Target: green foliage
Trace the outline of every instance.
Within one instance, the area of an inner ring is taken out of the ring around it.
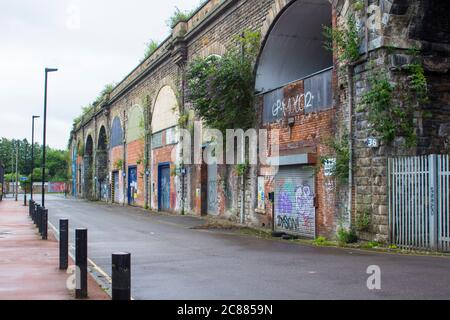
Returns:
[[[390,143],[397,137],[401,136],[405,138],[407,147],[412,147],[416,145],[417,141],[414,124],[414,114],[417,109],[416,102],[423,103],[427,101],[427,95],[426,80],[421,66],[414,64],[407,67],[407,69],[411,74],[409,84],[403,89],[404,83],[397,86],[391,84],[386,74],[382,72],[372,72],[369,78],[370,88],[362,97],[362,101],[363,107],[358,109],[361,111],[367,111],[369,120],[373,126],[373,130],[377,132],[385,143]],[[396,89],[402,96],[403,106],[393,104],[394,95]]]
[[[321,236],[317,237],[313,242],[312,241],[313,245],[318,246],[327,246],[331,243],[325,238],[326,237]]]
[[[380,243],[373,241],[369,241],[371,242],[364,243],[361,247],[364,249],[371,249],[378,248],[380,247]]]
[[[397,127],[396,118],[401,116],[399,108],[393,105],[392,99],[395,87],[389,82],[386,74],[378,73],[374,73],[369,77],[370,89],[362,96],[362,102],[366,109],[361,108],[357,111],[362,111],[366,110],[369,114],[368,117],[373,126],[373,130],[380,134],[383,141],[388,143],[394,140],[396,136]]]
[[[94,101],[94,102],[82,107],[82,111],[80,115],[74,119],[73,124],[75,126],[79,125],[83,119],[83,118],[87,116],[93,112],[95,108],[101,104],[103,102],[109,99],[109,95],[114,91],[115,86],[114,82],[106,85],[99,95]]]
[[[241,177],[245,175],[247,173],[250,166],[249,167],[249,163],[244,163],[246,164],[237,164],[235,167],[235,171],[237,176]]]
[[[406,67],[409,74],[409,87],[413,95],[412,99],[416,101],[420,104],[424,104],[429,102],[427,85],[427,80],[425,76],[425,72],[422,64],[417,61],[415,61]]]
[[[189,65],[187,73],[187,82],[189,91],[188,98],[192,101],[194,109],[208,127],[220,130],[224,132],[228,129],[240,128],[245,129],[251,128],[255,120],[254,103],[254,80],[253,67],[259,51],[261,33],[245,30],[240,37],[235,37],[236,46],[225,54],[222,58],[215,56],[204,58],[197,58]]]
[[[334,154],[326,156],[321,158],[321,166],[325,165],[328,160],[332,157],[336,156],[336,161],[332,169],[332,174],[339,182],[344,183],[348,181],[350,168],[350,158],[349,139],[348,134],[344,134],[340,139],[330,139],[324,143],[333,150]]]
[[[114,166],[116,170],[122,170],[123,168],[123,163],[124,163],[122,159],[117,160],[114,164]]]
[[[30,177],[33,169],[33,176],[36,182],[41,180],[42,152],[42,146],[35,144],[34,149],[34,164],[31,163],[31,146],[26,139],[22,140],[10,140],[3,137],[0,141],[0,163],[3,163],[5,167],[5,173],[10,174],[9,178],[12,177],[15,181],[15,160],[16,150],[18,147],[18,165],[19,177]],[[48,147],[46,148],[46,177],[48,181],[66,181],[68,163],[66,160],[66,152]]]
[[[342,245],[356,243],[358,240],[358,238],[354,229],[348,230],[344,229],[346,228],[340,227],[337,233],[338,242]]]
[[[183,11],[176,7],[174,12],[171,17],[167,20],[167,24],[170,28],[174,28],[179,22],[187,22],[191,17],[194,11],[187,10]]]
[[[141,60],[141,62],[145,60],[153,54],[158,48],[160,44],[158,42],[154,40],[150,40],[150,42],[146,43],[146,49],[144,55],[144,56]]]
[[[186,22],[195,14],[197,10],[201,7],[207,2],[210,0],[202,0],[195,8],[191,10],[187,10],[183,11],[181,10],[177,7],[175,7],[175,10],[171,17],[167,20],[167,24],[170,28],[174,28],[179,22]]]
[[[353,10],[358,11],[360,11],[364,9],[364,5],[363,1],[359,0],[355,2],[352,7],[353,7]]]
[[[372,221],[371,216],[369,212],[365,212],[357,215],[356,220],[356,229],[361,232],[366,232],[370,231],[370,229]]]
[[[360,54],[359,50],[360,42],[359,34],[357,26],[356,21],[353,15],[350,15],[347,21],[346,27],[344,29],[334,28],[326,26],[323,26],[323,34],[326,38],[324,46],[327,50],[332,51],[337,50],[337,56],[340,61],[347,64],[351,63],[359,59]]]

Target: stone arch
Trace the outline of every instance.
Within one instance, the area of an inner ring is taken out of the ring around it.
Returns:
[[[158,132],[171,127],[177,126],[178,122],[179,115],[180,109],[180,104],[173,88],[169,85],[164,85],[159,91],[154,102],[152,110],[152,120],[151,124],[153,132]]]
[[[129,110],[128,115],[128,122],[127,126],[126,139],[127,143],[128,143],[145,138],[144,137],[145,130],[144,125],[144,115],[143,108],[139,105],[136,104]]]
[[[94,154],[94,141],[91,134],[88,134],[85,144],[84,161],[84,193],[86,198],[91,199],[93,198],[93,180],[94,168],[93,164]]]
[[[269,12],[261,31],[263,38],[262,48],[256,66],[256,83],[255,88],[257,92],[264,92],[272,90],[317,72],[333,66],[332,53],[327,51],[323,48],[324,37],[323,32],[323,25],[332,26],[332,6],[329,0],[318,0],[313,2],[306,0],[276,0]],[[278,49],[283,46],[283,50]]]
[[[107,153],[108,145],[106,127],[102,125],[98,134],[97,148],[96,153],[96,162],[97,174],[96,187],[99,193],[101,199],[107,201],[108,197],[108,151]]]

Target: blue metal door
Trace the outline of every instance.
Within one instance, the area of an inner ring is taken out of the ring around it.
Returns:
[[[170,210],[170,165],[160,165],[159,167],[158,186],[158,206],[160,211],[163,211]]]
[[[137,197],[137,192],[138,188],[137,181],[137,167],[129,167],[128,176],[128,204],[130,205],[134,205]]]

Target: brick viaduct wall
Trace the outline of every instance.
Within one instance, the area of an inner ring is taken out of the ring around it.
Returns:
[[[450,97],[448,20],[445,15],[448,11],[448,2],[435,0],[371,0],[363,1],[363,11],[354,10],[354,0],[332,0],[333,25],[345,25],[349,15],[355,15],[361,27],[361,59],[352,65],[352,77],[347,78],[347,69],[335,59],[333,74],[333,104],[331,109],[308,116],[298,116],[292,131],[287,135],[287,124],[281,125],[282,139],[288,145],[306,148],[314,155],[316,164],[320,156],[331,152],[321,140],[328,135],[340,136],[346,130],[351,132],[352,160],[352,177],[350,185],[338,185],[334,179],[325,176],[322,168],[316,175],[317,234],[333,237],[343,217],[355,221],[358,215],[368,212],[372,218],[371,230],[360,235],[366,239],[388,240],[388,213],[387,158],[393,156],[449,152],[450,118]],[[128,75],[114,90],[107,101],[102,104],[71,133],[72,146],[85,145],[89,134],[94,142],[93,163],[96,163],[99,130],[104,126],[109,138],[113,119],[119,116],[126,139],[128,111],[136,104],[144,107],[145,131],[143,142],[136,146],[125,146],[112,149],[107,145],[109,181],[118,158],[124,161],[120,174],[131,164],[136,164],[137,152],[143,153],[144,162],[138,166],[141,189],[138,205],[157,209],[157,195],[152,185],[157,181],[157,164],[153,162],[155,156],[168,151],[160,150],[155,154],[152,149],[152,109],[161,87],[170,86],[177,95],[180,111],[191,109],[191,105],[185,98],[183,76],[186,65],[196,57],[205,57],[213,54],[222,55],[234,44],[233,38],[245,29],[260,30],[264,41],[279,17],[295,1],[285,0],[211,0],[186,23],[178,23],[171,34],[151,56]],[[380,144],[378,148],[368,148],[366,141],[373,136],[367,114],[357,108],[365,91],[369,88],[368,77],[369,66],[386,71],[392,84],[406,82],[409,75],[400,70],[397,62],[413,47],[420,47],[428,83],[430,103],[422,107],[433,115],[426,118],[416,114],[415,124],[418,135],[418,147],[406,149],[402,147],[402,139],[398,139],[391,145]],[[185,178],[171,177],[172,191],[176,190],[177,211],[202,215],[202,166],[187,166]],[[218,168],[218,215],[238,221],[242,202],[239,179],[230,167],[223,166]],[[246,222],[258,226],[271,226],[272,216],[271,204],[267,199],[267,193],[274,190],[273,178],[268,177],[265,184],[266,196],[264,213],[254,209],[258,206],[257,181],[262,168],[253,168],[246,185],[245,206]],[[87,197],[83,189],[84,171],[82,157],[77,158],[77,182],[78,196]],[[126,179],[121,179],[122,192],[126,192]],[[260,103],[259,113],[254,119],[261,119],[262,108]],[[93,188],[95,195],[98,199],[97,188]]]

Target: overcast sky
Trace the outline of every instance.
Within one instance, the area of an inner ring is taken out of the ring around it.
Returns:
[[[42,115],[44,90],[44,67],[59,67],[59,72],[49,74],[47,145],[65,150],[74,118],[80,114],[81,107],[93,101],[106,84],[121,81],[139,62],[145,52],[145,43],[152,39],[162,41],[170,34],[166,22],[177,6],[182,10],[195,8],[201,0],[0,0],[0,137],[31,139],[31,115]],[[36,130],[37,141],[42,142],[42,121],[38,120]]]

